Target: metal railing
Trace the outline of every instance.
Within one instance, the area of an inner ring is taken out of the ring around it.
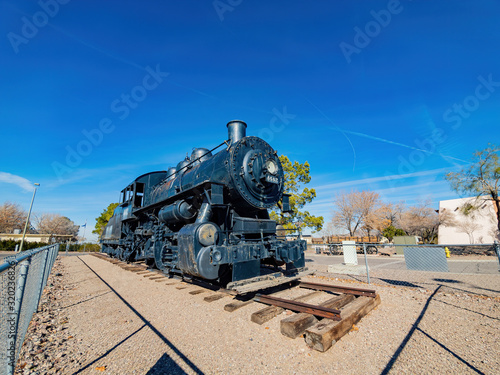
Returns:
[[[16,366],[18,357],[30,322],[33,315],[37,310],[40,299],[49,275],[59,250],[59,243],[37,249],[23,252],[15,256],[5,258],[4,263],[0,265],[0,281],[1,285],[0,294],[0,373],[13,374]]]

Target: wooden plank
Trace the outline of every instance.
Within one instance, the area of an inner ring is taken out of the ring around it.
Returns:
[[[138,275],[148,274],[152,272],[150,271],[140,271],[142,272],[137,272]]]
[[[207,291],[203,289],[197,289],[199,290],[195,290],[188,293],[191,295],[197,295],[203,293],[204,293]]]
[[[224,306],[224,310],[229,312],[233,312],[253,302],[253,300],[248,300],[250,301],[235,301]]]
[[[318,320],[314,315],[305,313],[298,313],[280,321],[281,332],[283,335],[294,339],[303,334],[305,330],[318,322]],[[342,294],[326,301],[320,304],[320,306],[336,309],[340,309],[357,298],[353,295],[347,294]]]
[[[251,321],[260,325],[261,325],[282,313],[284,310],[283,308],[276,306],[268,306],[256,312],[251,315]],[[320,291],[316,291],[293,299],[294,301],[303,302],[307,301],[313,298],[321,293]]]
[[[167,279],[167,277],[163,276],[157,276],[153,277],[150,277],[150,280],[156,280],[163,279]]]
[[[309,328],[305,332],[305,339],[308,346],[318,351],[323,352],[327,351],[331,346],[348,332],[361,318],[367,314],[374,308],[380,304],[380,297],[378,294],[375,298],[367,297],[360,297],[343,308],[341,313],[342,321],[333,321],[326,318],[314,326]]]
[[[216,294],[215,294],[205,297],[204,300],[205,301],[209,303],[211,303],[215,301],[219,300],[228,296],[230,295],[223,293],[218,293]]]

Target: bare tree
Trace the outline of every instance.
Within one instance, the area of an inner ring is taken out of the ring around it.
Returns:
[[[477,215],[479,207],[476,206],[471,203],[467,202],[461,206],[458,210],[459,218],[455,223],[456,228],[461,232],[466,233],[468,236],[470,245],[474,243],[474,232],[481,228],[481,226],[477,220]]]
[[[478,200],[474,198],[470,198],[469,200],[460,206],[453,212],[443,211],[445,213],[451,214],[452,220],[446,223],[446,226],[454,227],[460,232],[467,234],[469,239],[469,243],[472,244],[476,242],[476,239],[474,235],[476,231],[480,230],[483,226],[484,221],[481,219],[488,218],[491,228],[488,233],[490,235],[495,239],[499,239],[498,230],[496,227],[496,216],[494,210],[494,206],[488,203],[483,204]],[[483,243],[483,238],[482,236],[477,239],[479,243]]]
[[[411,206],[404,212],[402,214],[400,222],[400,227],[409,235],[416,236],[420,236],[425,243],[430,243],[437,238],[439,225],[443,225],[448,226],[452,225],[452,217],[446,211],[440,214],[430,206],[432,201],[428,200],[419,203],[415,206]]]
[[[20,231],[24,227],[27,215],[25,211],[17,204],[9,202],[5,202],[0,208],[0,233],[12,233],[16,229],[20,229]]]
[[[325,224],[322,229],[318,234],[323,238],[332,236],[336,234],[335,227],[332,221],[331,221]]]
[[[357,231],[364,229],[369,234],[372,229],[373,231],[372,223],[369,218],[376,209],[378,204],[380,203],[379,194],[371,191],[352,191],[348,193],[343,192],[337,195],[334,201],[334,209],[332,221],[337,228],[347,230],[351,236],[354,236]]]
[[[77,236],[79,230],[79,226],[74,224],[75,223],[68,218],[57,214],[42,214],[37,220],[37,228],[40,233],[44,234],[65,235],[71,235],[75,237]]]
[[[500,186],[500,162],[499,158],[500,146],[490,145],[485,149],[474,153],[472,163],[463,168],[460,172],[447,174],[446,178],[450,183],[452,188],[459,193],[463,195],[470,194],[475,195],[477,201],[492,201],[495,208],[496,218],[496,227],[500,233],[500,196],[499,192]]]

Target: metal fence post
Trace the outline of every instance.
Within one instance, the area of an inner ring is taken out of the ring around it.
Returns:
[[[367,275],[367,281],[369,285],[370,283],[369,267],[368,265],[367,256],[366,243],[363,243],[363,247],[365,262],[366,269]]]
[[[48,249],[45,252],[43,260],[43,270],[40,274],[39,290],[38,301],[40,301],[44,288],[45,275],[48,268],[47,267],[47,263],[48,263],[50,258],[52,258],[49,255],[50,249]]]
[[[31,261],[31,256],[19,265],[20,268],[17,280],[15,298],[15,311],[11,314],[13,315],[9,320],[15,324],[15,332],[13,340],[11,343],[10,347],[13,348],[13,355],[11,359],[9,356],[9,360],[7,364],[7,374],[13,374],[16,366],[16,362],[18,351],[18,330],[19,322],[23,300],[25,287],[29,268]],[[21,345],[19,345],[20,350]]]
[[[500,271],[500,244],[499,242],[495,240],[494,245],[497,256],[499,263],[499,273]]]

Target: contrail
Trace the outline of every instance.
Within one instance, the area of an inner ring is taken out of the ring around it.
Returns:
[[[336,127],[332,128],[329,128],[338,131],[346,138],[350,145],[352,149],[353,153],[353,171],[355,170],[356,158],[356,152],[354,147],[351,141],[344,130],[334,124],[334,122],[323,112],[314,104],[308,99],[306,98],[304,99],[310,104],[326,119]]]
[[[422,149],[412,146],[396,142],[382,138],[362,133],[345,130],[342,130],[345,132],[349,134],[355,135],[366,138],[389,144],[395,145],[406,148],[423,152],[429,154],[434,155],[438,155],[444,158],[447,158],[452,159],[466,163],[470,163],[469,162],[461,159],[450,156],[445,155],[427,150]],[[331,129],[334,130],[338,130],[336,129]]]

